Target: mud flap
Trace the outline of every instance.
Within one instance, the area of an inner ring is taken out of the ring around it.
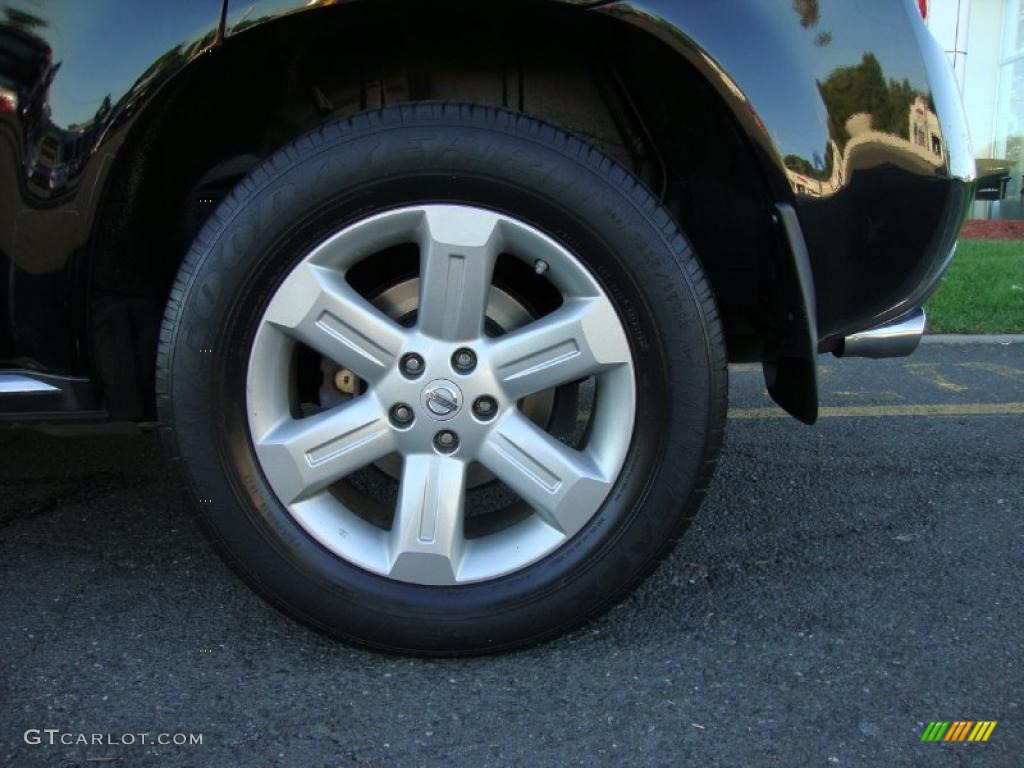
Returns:
[[[767,390],[777,404],[800,421],[809,424],[815,423],[818,415],[817,352],[818,346],[814,284],[807,249],[796,213],[791,205],[777,204],[778,217],[788,246],[789,260],[783,267],[783,294],[787,310],[787,328],[779,358],[762,363]]]

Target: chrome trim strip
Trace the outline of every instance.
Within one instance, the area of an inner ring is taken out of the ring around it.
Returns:
[[[837,357],[856,357],[879,358],[908,356],[916,350],[924,333],[926,325],[926,314],[923,308],[918,308],[913,312],[897,320],[847,336],[840,350],[835,353]]]
[[[27,375],[20,374],[0,373],[0,395],[7,394],[17,394],[36,393],[59,392],[59,388],[50,384],[38,380]]]

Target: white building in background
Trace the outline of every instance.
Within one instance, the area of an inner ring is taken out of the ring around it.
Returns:
[[[948,53],[962,93],[973,145],[980,172],[996,164],[991,161],[1008,161],[1011,175],[1006,197],[1002,202],[977,202],[972,215],[977,218],[1024,218],[1022,207],[1022,175],[1024,171],[1024,0],[926,0],[927,25]]]

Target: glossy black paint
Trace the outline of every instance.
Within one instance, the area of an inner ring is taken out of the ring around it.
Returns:
[[[220,27],[222,0],[191,0],[181,3],[141,2],[107,0],[32,2],[20,0],[0,4],[0,140],[0,367],[24,367],[63,373],[87,373],[85,266],[87,252],[113,164],[140,111],[152,103],[163,86],[216,42]]]
[[[815,339],[827,351],[846,334],[886,321],[919,305],[942,273],[970,198],[974,171],[962,115],[942,53],[923,27],[911,0],[632,0],[596,2],[567,1],[659,39],[703,74],[728,105],[757,158],[763,177],[752,180],[775,205],[793,206],[807,249],[816,302],[810,328],[792,330],[789,347],[806,358],[806,339]],[[31,368],[61,374],[91,375],[87,314],[99,311],[87,301],[91,249],[100,237],[99,224],[121,192],[110,185],[114,164],[127,163],[125,145],[144,145],[146,125],[140,116],[157,114],[173,85],[198,70],[197,61],[227,38],[293,13],[317,13],[320,4],[297,0],[198,0],[180,3],[100,0],[78,3],[17,0],[0,3],[0,331],[0,368]],[[798,307],[792,308],[797,322],[805,322]]]
[[[758,152],[765,177],[779,201],[794,204],[810,254],[817,299],[817,332],[824,349],[849,332],[883,323],[918,306],[942,274],[970,201],[974,171],[962,109],[957,99],[948,97],[953,77],[910,0],[800,0],[791,4],[770,0],[715,0],[711,1],[642,0],[615,3],[600,9],[651,32],[703,71],[727,101]],[[915,122],[927,131],[924,148],[911,140]]]

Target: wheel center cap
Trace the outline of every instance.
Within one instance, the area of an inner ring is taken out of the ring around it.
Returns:
[[[461,390],[452,382],[441,378],[428,383],[422,392],[422,402],[427,412],[433,419],[441,421],[451,419],[460,411],[463,403],[463,396]]]

